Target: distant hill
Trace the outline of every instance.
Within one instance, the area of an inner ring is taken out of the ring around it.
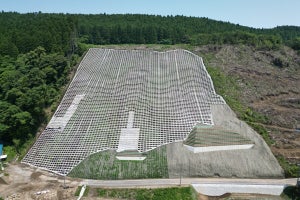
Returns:
[[[177,16],[163,16],[132,14],[118,14],[114,15],[100,14],[94,15],[72,14],[48,14],[39,12],[35,13],[21,14],[14,12],[2,12],[0,15],[0,51],[2,55],[8,55],[15,56],[19,53],[25,53],[39,46],[43,46],[47,52],[62,52],[66,54],[75,53],[77,42],[96,44],[174,44],[183,43],[195,45],[212,44],[247,44],[258,48],[269,49],[276,48],[283,44],[298,48],[300,45],[293,45],[294,42],[299,42],[300,32],[300,27],[292,26],[282,26],[270,29],[257,29],[230,23],[204,18]]]

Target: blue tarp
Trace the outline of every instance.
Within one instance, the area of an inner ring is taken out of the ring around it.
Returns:
[[[2,153],[3,144],[0,144],[0,155],[1,157]]]

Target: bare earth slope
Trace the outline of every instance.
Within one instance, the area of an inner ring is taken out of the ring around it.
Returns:
[[[241,91],[241,99],[244,105],[247,105],[257,111],[267,116],[269,120],[269,124],[264,124],[275,143],[271,148],[272,152],[276,155],[282,155],[289,161],[293,163],[300,163],[300,133],[294,130],[300,127],[300,55],[286,46],[278,50],[264,51],[253,50],[253,48],[244,46],[207,46],[196,49],[197,55],[205,55],[212,58],[206,60],[205,64],[212,67],[218,67],[228,75],[237,77]]]

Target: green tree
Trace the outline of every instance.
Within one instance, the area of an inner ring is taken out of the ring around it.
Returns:
[[[0,41],[0,54],[3,55],[7,55],[13,57],[17,57],[19,53],[17,46],[13,43],[12,42],[5,39]]]

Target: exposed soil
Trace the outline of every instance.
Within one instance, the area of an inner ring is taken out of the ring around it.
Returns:
[[[72,179],[66,178],[65,183],[68,188],[64,190],[64,181],[62,177],[53,174],[45,171],[34,168],[21,164],[16,163],[14,164],[10,164],[7,168],[6,166],[5,173],[9,175],[1,177],[2,181],[0,184],[0,197],[10,200],[27,200],[31,199],[40,200],[48,200],[73,199],[77,199],[74,195],[76,190],[79,183],[76,179]]]
[[[227,46],[208,46],[200,47],[195,50],[198,55],[208,58],[204,60],[206,65],[219,68],[228,75],[233,76],[237,78],[241,91],[241,101],[256,111],[267,116],[269,120],[268,124],[263,124],[276,144],[270,148],[275,156],[282,155],[291,163],[300,163],[300,131],[297,132],[296,129],[300,129],[300,55],[288,47],[284,47],[278,50],[264,51],[257,51],[250,47],[242,46]],[[277,60],[281,60],[282,65],[278,65]]]

